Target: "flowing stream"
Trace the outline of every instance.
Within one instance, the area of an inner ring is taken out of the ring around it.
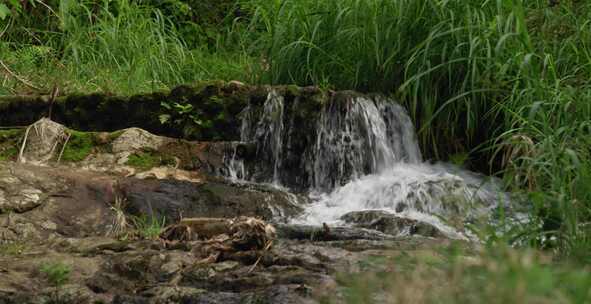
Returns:
[[[489,216],[492,209],[507,201],[507,196],[495,180],[449,164],[424,162],[419,149],[413,124],[404,109],[394,101],[380,96],[371,97],[352,94],[346,98],[332,98],[322,106],[322,110],[314,121],[314,139],[296,149],[299,127],[295,125],[294,110],[299,106],[297,98],[289,107],[281,95],[272,90],[260,112],[255,112],[250,107],[244,110],[241,140],[246,143],[255,143],[257,164],[247,167],[235,152],[226,160],[230,179],[272,184],[285,189],[297,188],[308,195],[312,203],[306,206],[303,214],[292,220],[297,223],[318,225],[324,223],[343,225],[342,216],[354,211],[379,210],[401,217],[431,224],[447,235],[456,238],[465,238],[467,232],[459,227],[478,221]]]

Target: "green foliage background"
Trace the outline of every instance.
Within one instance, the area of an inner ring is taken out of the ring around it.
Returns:
[[[509,190],[522,194],[533,207],[534,221],[505,237],[512,242],[558,248],[561,254],[586,260],[591,245],[591,74],[591,3],[587,1],[565,0],[551,7],[546,0],[254,0],[193,1],[169,0],[42,0],[10,1],[0,6],[0,59],[5,67],[0,69],[0,94],[47,93],[55,84],[66,92],[110,92],[124,94],[164,89],[180,84],[208,80],[238,80],[246,83],[316,85],[326,88],[380,92],[392,95],[406,107],[416,124],[422,149],[430,159],[460,161],[471,169],[504,177]]]

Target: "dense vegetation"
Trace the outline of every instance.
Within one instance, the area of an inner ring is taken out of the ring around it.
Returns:
[[[97,0],[75,1],[9,0],[0,6],[0,94],[47,93],[56,85],[64,92],[82,92],[99,91],[125,94],[167,88],[178,84],[207,80],[238,80],[249,83],[316,85],[329,89],[352,89],[392,94],[406,106],[418,127],[421,146],[430,158],[454,161],[474,169],[504,177],[510,190],[521,194],[534,205],[535,220],[502,236],[502,240],[549,248],[557,248],[561,254],[588,261],[591,241],[591,3],[587,1],[565,0],[558,4],[544,0],[438,0],[227,0],[223,1],[175,0]]]

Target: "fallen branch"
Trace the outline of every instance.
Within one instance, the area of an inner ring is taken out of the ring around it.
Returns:
[[[59,164],[62,156],[65,150],[66,146],[68,143],[71,136],[71,133],[68,133],[68,136],[66,138],[59,155],[57,159],[57,163]]]
[[[1,60],[0,59],[0,64],[5,70],[5,71],[20,82],[29,87],[39,91],[41,90],[40,88],[34,85],[23,78],[20,77],[9,69],[7,65]]]
[[[230,255],[237,253],[267,251],[271,248],[275,235],[275,229],[270,225],[259,219],[248,217],[238,217],[233,219],[219,218],[184,218],[177,224],[168,227],[160,234],[160,238],[168,247],[173,246],[178,246],[179,243],[186,243],[190,244],[193,250],[193,254],[200,259],[198,263],[213,263]],[[257,266],[264,254],[253,256],[256,260],[250,271]]]
[[[31,127],[33,127],[33,125],[29,125],[31,126],[28,126],[25,132],[25,133],[19,155],[17,159],[17,162],[22,162],[22,159],[26,145],[26,144]]]
[[[264,251],[259,257],[249,270],[248,273],[251,273],[256,267],[259,263],[263,257],[264,256],[264,252],[268,251],[271,247],[272,245],[272,241],[273,240],[269,241],[267,245],[265,246]]]

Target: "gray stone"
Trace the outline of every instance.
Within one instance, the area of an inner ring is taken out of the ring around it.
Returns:
[[[112,143],[112,151],[115,153],[129,153],[133,151],[142,150],[146,149],[157,150],[165,142],[165,138],[163,137],[152,134],[147,131],[137,128],[130,128],[124,130],[122,134]]]
[[[356,227],[360,227],[369,229],[373,229],[385,233],[396,236],[402,236],[419,235],[429,237],[445,237],[445,234],[441,232],[438,228],[428,223],[419,221],[414,219],[405,218],[400,216],[383,211],[371,210],[366,211],[359,211],[347,213],[340,218],[344,221]]]
[[[4,191],[4,194],[0,193],[0,211],[4,213],[12,211],[16,212],[21,213],[31,210],[39,206],[43,203],[43,193],[41,190],[29,187],[25,185],[14,185],[13,183],[14,188],[9,192],[13,193],[9,196]]]
[[[19,161],[34,164],[45,164],[58,157],[62,147],[66,142],[68,135],[67,135],[65,126],[52,121],[46,118],[42,118],[27,128],[25,139],[23,152]]]
[[[193,299],[206,292],[206,290],[201,289],[197,288],[180,286],[158,286],[147,290],[142,293],[142,296],[146,297],[151,298],[151,303],[158,304],[168,304],[179,303]]]
[[[171,261],[162,265],[160,268],[161,271],[164,276],[170,276],[180,271],[181,270],[183,265],[178,261]]]
[[[238,262],[234,261],[225,261],[223,262],[217,263],[212,265],[212,267],[215,271],[220,272],[222,272],[235,269],[241,265]]]

